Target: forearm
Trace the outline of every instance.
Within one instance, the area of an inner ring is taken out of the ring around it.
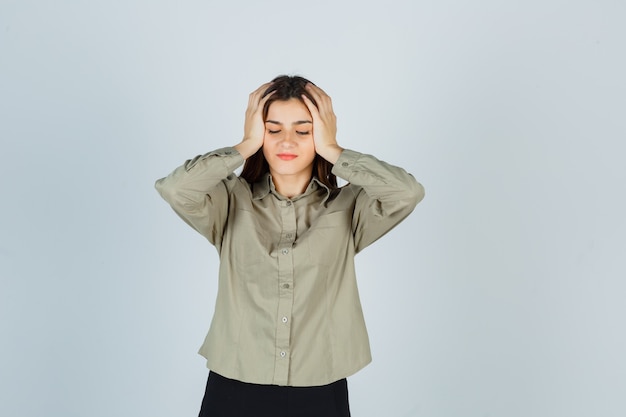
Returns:
[[[167,176],[156,181],[155,187],[164,199],[173,206],[190,205],[204,199],[206,195],[210,195],[212,190],[244,162],[242,156],[233,146],[216,150],[196,157],[187,161]]]
[[[336,161],[332,173],[352,184],[362,187],[369,196],[384,203],[388,201],[404,200],[414,202],[413,206],[421,201],[424,196],[424,188],[413,176],[403,169],[380,160],[371,155],[364,154],[347,149],[342,152]]]
[[[382,161],[370,155],[362,154],[346,149],[342,154],[333,168],[333,174],[350,182],[349,188],[355,194],[355,199],[352,225],[356,250],[359,252],[393,228],[409,215],[424,196],[424,188],[415,180],[413,176],[401,168]]]

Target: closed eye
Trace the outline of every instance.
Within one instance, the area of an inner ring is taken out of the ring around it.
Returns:
[[[272,134],[276,134],[280,132],[282,130],[274,130],[268,129],[268,133]]]
[[[310,131],[297,131],[295,132],[299,135],[306,135],[310,134]]]

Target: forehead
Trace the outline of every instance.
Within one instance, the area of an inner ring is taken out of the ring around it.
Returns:
[[[288,100],[281,100],[273,101],[269,106],[267,114],[267,119],[289,122],[295,120],[309,120],[311,117],[307,107],[302,101],[295,98],[292,98]]]

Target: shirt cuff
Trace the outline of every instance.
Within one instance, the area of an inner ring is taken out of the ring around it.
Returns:
[[[344,149],[337,160],[333,167],[331,172],[335,175],[345,180],[349,181],[350,175],[354,172],[356,163],[362,154],[358,152],[348,149]]]
[[[244,159],[240,153],[233,147],[223,147],[225,148],[220,148],[206,154],[201,158],[204,159],[213,156],[219,157],[226,167],[228,172],[234,172],[238,168],[244,163]]]

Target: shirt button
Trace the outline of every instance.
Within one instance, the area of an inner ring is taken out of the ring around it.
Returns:
[[[280,354],[280,355],[283,359],[286,355],[286,352],[285,351],[281,351]]]
[[[289,233],[285,236],[289,239],[291,239],[293,235],[290,233]]]
[[[285,255],[289,253],[289,249],[283,249],[282,251],[282,255],[283,254]]]
[[[344,162],[341,164],[343,167],[346,167],[350,164],[348,162]]]
[[[284,289],[288,289],[290,288],[290,284],[286,283],[284,285],[283,283],[283,287]]]
[[[288,322],[288,318],[287,317],[283,317],[282,320],[283,323],[287,323]]]
[[[292,202],[291,201],[287,201],[286,205],[289,206],[293,205],[292,204]]]

